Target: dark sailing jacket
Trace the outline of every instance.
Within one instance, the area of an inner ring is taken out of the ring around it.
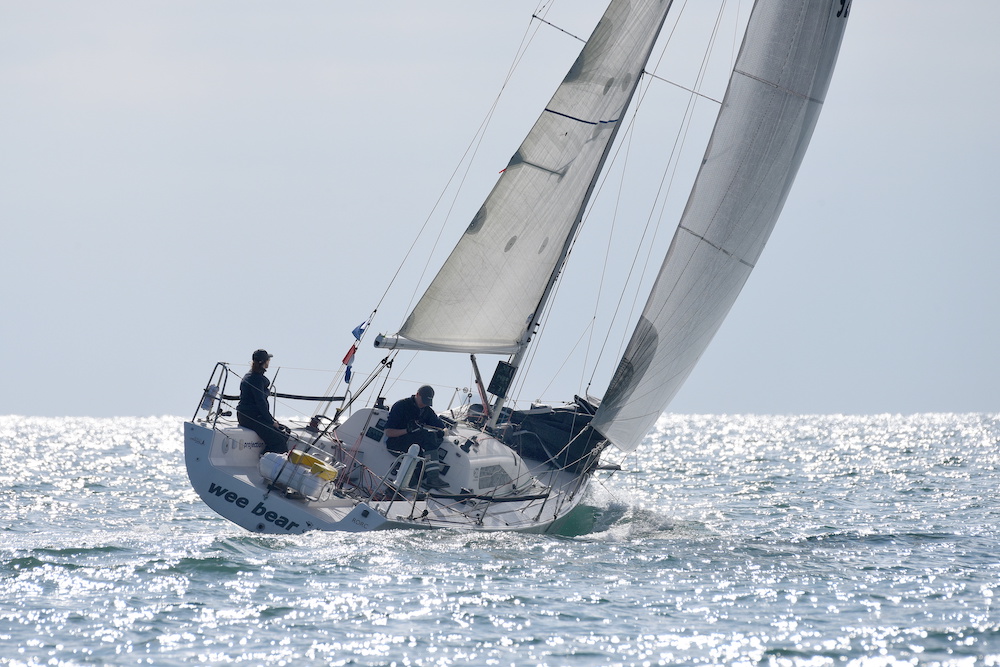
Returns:
[[[390,452],[399,454],[404,452],[410,444],[418,444],[422,453],[437,449],[440,443],[440,432],[436,435],[416,427],[421,424],[444,429],[445,424],[430,407],[418,408],[415,398],[411,396],[394,403],[390,410],[385,427],[389,429],[407,429],[407,433],[399,436],[386,438],[386,446]]]
[[[237,413],[257,420],[265,424],[270,424],[274,421],[269,408],[268,401],[270,382],[263,372],[250,371],[244,376],[240,384],[240,400],[237,406]]]
[[[413,421],[443,429],[445,425],[430,407],[418,408],[415,398],[411,396],[394,403],[390,410],[386,424],[386,429],[406,429]]]

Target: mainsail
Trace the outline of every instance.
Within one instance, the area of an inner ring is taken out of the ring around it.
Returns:
[[[613,0],[570,70],[460,240],[395,337],[378,339],[379,346],[473,353],[515,353],[526,338],[537,312],[559,269],[577,228],[599,173],[670,6],[672,0]]]
[[[643,312],[591,426],[624,451],[632,451],[644,437],[693,368],[730,309],[760,255],[781,210],[814,129],[831,78],[850,7],[850,0],[757,0],[704,160],[677,230]]]

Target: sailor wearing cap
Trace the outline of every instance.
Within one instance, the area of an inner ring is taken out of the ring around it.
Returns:
[[[287,443],[288,435],[280,430],[280,425],[271,414],[268,402],[270,391],[270,382],[265,375],[270,360],[273,356],[263,349],[259,349],[253,352],[251,370],[243,378],[240,385],[240,401],[237,407],[237,416],[239,424],[256,432],[265,442],[265,452],[273,452],[284,453],[288,451]]]
[[[432,409],[434,390],[428,384],[420,387],[413,396],[397,401],[390,410],[385,429],[387,450],[395,454],[404,454],[411,444],[417,444],[420,448],[421,455],[427,458],[423,478],[423,486],[429,489],[440,489],[449,485],[440,478],[440,465],[438,455],[438,449],[443,437],[443,430],[433,431],[423,427],[445,429],[445,424]]]

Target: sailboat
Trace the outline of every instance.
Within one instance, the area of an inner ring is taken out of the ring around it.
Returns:
[[[592,479],[606,467],[600,456],[610,446],[627,453],[638,447],[704,352],[755,266],[783,206],[811,138],[826,95],[850,11],[850,0],[756,0],[696,179],[648,298],[602,397],[578,396],[562,405],[507,406],[508,393],[536,333],[668,15],[680,3],[669,0],[612,0],[570,69],[451,252],[397,332],[377,335],[374,345],[391,356],[402,349],[469,356],[482,400],[444,411],[437,459],[443,488],[426,489],[422,477],[430,462],[414,447],[398,456],[384,446],[388,408],[382,396],[358,409],[348,397],[324,396],[327,406],[340,402],[332,418],[324,412],[291,430],[295,449],[286,455],[264,452],[259,436],[233,422],[228,388],[235,373],[224,363],[216,364],[193,419],[185,423],[185,461],[193,488],[211,509],[251,532],[292,535],[310,530],[362,531],[392,528],[446,528],[540,532],[560,530],[584,499]],[[502,355],[488,387],[482,382],[476,355]],[[278,394],[289,401],[311,397]]]

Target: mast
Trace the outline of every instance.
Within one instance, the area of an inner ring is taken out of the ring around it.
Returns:
[[[588,187],[581,201],[575,218],[540,298],[517,344],[517,350],[511,357],[509,363],[513,368],[513,376],[517,373],[531,341],[539,325],[542,314],[550,298],[557,280],[565,265],[587,208],[614,142],[622,125],[622,121],[638,87],[641,76],[636,76],[627,100],[623,106],[621,115],[614,121],[614,126]],[[506,402],[506,395],[495,397],[487,427],[491,428],[495,427],[501,410]],[[643,67],[666,18],[665,11],[656,29],[643,62]]]
[[[673,0],[612,0],[581,52],[449,256],[396,335],[376,338],[377,347],[510,355],[512,364],[520,364],[569,252],[619,127]],[[504,404],[503,398],[495,404],[494,415]]]

